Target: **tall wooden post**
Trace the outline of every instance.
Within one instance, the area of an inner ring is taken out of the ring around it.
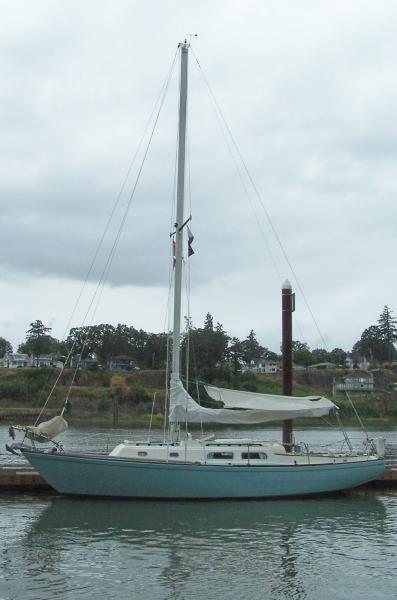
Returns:
[[[292,292],[292,286],[287,279],[282,287],[282,362],[283,384],[283,394],[287,396],[292,396],[292,384],[293,380],[292,373],[292,367],[293,363],[292,356],[292,314],[295,309],[295,296]],[[291,451],[292,441],[292,420],[283,420],[283,444],[287,452]]]

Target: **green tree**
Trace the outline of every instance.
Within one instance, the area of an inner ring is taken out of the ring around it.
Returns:
[[[96,326],[85,326],[83,327],[77,327],[71,329],[66,340],[66,345],[68,349],[68,352],[71,356],[80,355],[84,358],[93,357],[95,353],[96,343],[95,336]]]
[[[315,358],[312,353],[307,343],[299,342],[301,341],[297,340],[292,342],[293,358],[295,364],[302,366],[308,366],[315,363]]]
[[[166,364],[167,348],[167,334],[163,333],[157,334],[153,333],[149,333],[145,344],[144,361],[144,368],[157,369],[165,368]]]
[[[345,366],[346,356],[347,358],[347,353],[343,350],[339,348],[334,348],[329,354],[329,360],[339,366]]]
[[[380,327],[376,325],[372,325],[364,330],[359,341],[354,344],[352,351],[354,357],[356,361],[360,356],[368,358],[372,361],[384,361],[388,359],[389,353],[389,348],[383,337]]]
[[[13,351],[11,343],[9,341],[2,337],[0,337],[0,358],[3,358],[6,354],[11,353]]]
[[[390,309],[385,305],[382,312],[378,319],[379,332],[380,331],[382,338],[387,347],[389,364],[391,362],[393,357],[395,356],[396,352],[394,344],[397,340],[397,320],[393,317],[391,309]]]
[[[207,331],[213,331],[214,328],[213,317],[210,313],[207,313],[204,322],[204,329]]]
[[[318,348],[311,351],[314,359],[316,363],[329,362],[330,360],[330,355],[328,351],[324,349]]]
[[[228,358],[231,364],[233,374],[235,375],[239,372],[243,358],[243,348],[242,343],[237,337],[234,337],[230,340],[230,344],[228,348],[227,355],[228,353]]]
[[[242,350],[242,357],[244,361],[249,365],[252,360],[263,357],[265,352],[265,348],[258,343],[254,330],[251,330],[249,334],[246,339],[241,342]]]
[[[18,351],[32,355],[37,365],[38,365],[38,358],[40,354],[46,354],[56,352],[58,352],[59,346],[59,341],[48,334],[51,330],[51,328],[45,326],[40,319],[30,323],[30,328],[27,332],[25,342],[18,347]]]
[[[124,324],[119,324],[115,327],[109,324],[101,324],[92,326],[71,329],[67,341],[67,346],[73,355],[81,354],[83,358],[96,356],[102,364],[106,365],[110,358],[121,355],[126,355],[135,361],[142,368],[150,369],[155,368],[164,368],[166,363],[167,339],[167,334],[163,333],[157,334],[135,329]]]
[[[281,361],[282,357],[282,356],[266,348],[265,347],[264,357],[269,360],[274,361]]]
[[[208,313],[205,318],[204,325],[202,328],[196,328],[189,322],[188,335],[183,336],[182,345],[182,369],[186,369],[187,344],[189,340],[189,351],[190,363],[189,368],[190,372],[199,375],[208,381],[212,381],[217,371],[222,371],[228,354],[229,337],[223,328],[222,324],[218,323],[214,326],[213,317]]]

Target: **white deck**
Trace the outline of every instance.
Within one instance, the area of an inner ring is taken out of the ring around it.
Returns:
[[[210,441],[190,440],[172,443],[140,441],[130,441],[126,440],[115,448],[109,456],[121,458],[133,458],[150,461],[185,462],[205,464],[264,465],[285,465],[332,464],[367,461],[378,457],[365,454],[347,454],[303,452],[295,452],[287,453],[282,445],[278,442],[241,439],[225,439],[219,440],[215,439]]]

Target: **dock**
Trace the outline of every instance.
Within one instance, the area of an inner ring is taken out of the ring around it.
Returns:
[[[56,492],[39,474],[34,468],[28,465],[21,465],[17,466],[5,465],[0,468],[0,493],[15,492],[47,493],[49,494]],[[397,466],[387,468],[384,475],[376,480],[363,485],[356,489],[370,488],[383,489],[388,489],[397,487]]]
[[[391,487],[397,486],[397,466],[392,466],[394,467],[387,467],[383,476],[375,481],[376,484],[382,484],[386,487],[390,486]]]
[[[29,465],[12,466],[5,465],[0,468],[0,493],[16,491],[38,493],[45,492],[50,493],[55,491],[39,474],[34,468]]]

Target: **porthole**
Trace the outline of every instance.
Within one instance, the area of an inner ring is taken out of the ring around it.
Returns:
[[[249,459],[255,460],[262,459],[267,459],[267,454],[264,452],[242,452],[242,456],[241,454],[242,459],[248,460]]]
[[[234,454],[232,453],[234,452],[209,452],[207,455],[207,459],[224,459],[228,460],[233,459]]]

